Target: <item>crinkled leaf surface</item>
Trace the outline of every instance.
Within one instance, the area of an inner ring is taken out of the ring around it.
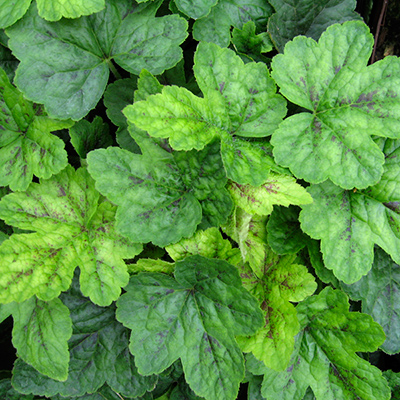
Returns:
[[[138,5],[129,0],[108,0],[104,10],[90,16],[77,19],[63,19],[57,22],[48,22],[38,16],[34,2],[22,20],[8,29],[7,33],[10,37],[9,45],[16,57],[21,60],[16,75],[15,82],[28,98],[36,102],[45,104],[46,108],[50,115],[58,118],[79,120],[95,107],[103,93],[109,77],[109,68],[116,68],[110,64],[114,61],[125,70],[138,75],[143,67],[156,75],[176,64],[183,55],[179,46],[187,36],[187,21],[174,14],[155,19],[154,15],[160,3]]]
[[[254,21],[258,30],[265,29],[268,18],[272,15],[273,10],[269,2],[261,0],[219,0],[218,2],[205,17],[196,20],[193,26],[193,35],[196,40],[214,43],[222,47],[227,47],[230,42],[230,32],[231,26],[242,29],[244,24],[250,21]]]
[[[125,108],[124,112],[129,122],[146,131],[153,137],[162,138],[169,138],[170,145],[177,150],[201,149],[217,136],[221,141],[221,154],[228,177],[239,183],[259,185],[265,181],[274,162],[268,151],[268,146],[251,142],[249,138],[259,138],[268,136],[275,130],[286,113],[286,104],[283,98],[277,94],[275,86],[264,63],[252,63],[245,64],[232,50],[220,48],[214,44],[200,43],[196,51],[194,71],[198,85],[204,94],[204,98],[197,97],[186,89],[173,86],[164,87],[162,93],[148,97],[146,101],[138,102]]]
[[[277,49],[282,53],[286,43],[299,35],[304,35],[312,38],[317,41],[322,34],[331,24],[340,23],[350,20],[360,19],[360,15],[355,12],[356,0],[269,0],[270,4],[274,7],[276,13],[272,15],[268,22],[268,30]]]
[[[79,156],[86,159],[87,153],[97,148],[110,146],[114,143],[109,132],[109,126],[104,122],[100,116],[96,116],[91,123],[85,119],[78,122],[68,130],[71,138],[71,142]]]
[[[28,363],[41,373],[57,380],[66,381],[68,374],[69,355],[67,342],[70,338],[72,334],[72,323],[69,314],[68,308],[57,298],[47,302],[41,301],[34,296],[20,304],[15,304],[12,311],[14,322],[12,342],[18,353],[18,356]]]
[[[0,9],[0,29],[5,28],[13,24],[25,14],[28,9],[30,5],[32,0],[3,0]]]
[[[155,376],[144,377],[138,374],[133,357],[129,352],[128,347],[129,331],[115,320],[115,306],[101,307],[95,305],[80,293],[77,276],[68,292],[61,294],[60,299],[69,308],[73,325],[73,334],[69,342],[70,361],[68,379],[64,382],[58,382],[39,373],[20,359],[16,361],[13,372],[13,385],[20,392],[26,394],[32,393],[49,397],[59,394],[66,397],[74,397],[96,392],[106,381],[111,388],[125,397],[138,397],[154,387],[157,380]]]
[[[21,302],[35,294],[42,300],[50,300],[56,297],[70,286],[73,273],[77,265],[81,268],[81,280],[82,292],[91,298],[94,303],[101,305],[108,305],[120,295],[122,287],[128,283],[129,277],[123,258],[132,258],[141,251],[142,246],[131,242],[117,234],[114,227],[116,207],[107,202],[99,202],[100,194],[94,189],[94,182],[86,170],[82,168],[75,172],[72,167],[68,167],[60,173],[47,180],[43,180],[40,184],[32,183],[26,192],[9,194],[1,199],[0,206],[0,216],[9,224],[35,233],[14,234],[0,246],[0,253],[2,260],[0,267],[1,275],[0,282],[1,292],[0,301],[6,303],[14,301]]]
[[[236,205],[241,208],[249,214],[268,215],[273,211],[273,205],[282,205],[287,207],[292,204],[299,205],[312,203],[312,198],[305,188],[298,184],[294,178],[289,176],[276,174],[271,171],[269,178],[260,187],[255,187],[248,185],[240,185],[234,182],[230,182],[228,189]]]
[[[115,148],[97,150],[88,154],[89,171],[95,179],[98,190],[118,206],[117,217],[117,229],[133,241],[145,243],[150,241],[161,247],[177,242],[183,237],[190,237],[198,226],[217,226],[226,220],[232,209],[232,201],[225,187],[227,180],[224,173],[219,153],[219,142],[212,143],[199,152],[191,152],[171,154],[151,142],[153,153],[146,152],[142,155],[133,154],[121,149]]]
[[[267,226],[268,238],[268,244],[274,252],[281,255],[288,254],[295,254],[307,245],[309,238],[304,234],[300,228],[300,224],[298,220],[300,210],[299,207],[291,206],[287,207],[279,206],[275,206],[268,220]]]
[[[146,375],[161,372],[179,358],[182,362],[186,381],[197,395],[212,399],[236,399],[239,383],[244,378],[244,365],[243,356],[235,340],[234,335],[253,334],[262,324],[262,315],[255,299],[242,287],[240,278],[236,268],[222,260],[215,260],[197,256],[191,256],[176,263],[175,279],[162,274],[148,273],[141,273],[131,278],[130,284],[126,287],[127,293],[121,296],[117,303],[117,319],[132,330],[130,349],[134,356],[139,373]]]
[[[264,325],[255,335],[238,338],[238,342],[244,352],[251,352],[268,367],[278,371],[287,368],[294,346],[294,338],[300,328],[295,307],[289,301],[300,301],[314,293],[317,285],[313,276],[307,272],[306,267],[294,263],[295,256],[278,257],[266,249],[265,260],[262,266],[257,267],[257,275],[248,264],[244,264],[239,267],[240,274],[244,287],[258,299],[264,315]]]
[[[196,20],[197,19],[205,16],[210,13],[211,8],[217,4],[218,0],[195,0],[197,1],[189,0],[175,0],[175,3],[179,10],[188,16]]]
[[[395,399],[400,396],[400,373],[395,373],[391,370],[388,370],[383,372],[383,374],[387,380],[392,390],[392,399]]]
[[[69,18],[77,18],[83,15],[88,15],[99,12],[105,8],[105,0],[37,0],[37,5],[40,16],[49,21],[59,21],[62,17]]]
[[[310,111],[296,114],[286,119],[274,133],[270,142],[274,145],[274,153],[277,164],[289,167],[295,176],[313,183],[319,183],[329,178],[336,184],[346,189],[365,188],[378,182],[383,172],[384,155],[370,135],[394,138],[398,138],[400,130],[400,80],[400,58],[388,57],[366,68],[373,44],[373,38],[365,24],[359,21],[349,21],[342,25],[336,24],[329,27],[323,34],[317,43],[312,39],[300,36],[287,44],[284,53],[274,57],[272,64],[272,76],[280,87],[281,93],[292,102]]]
[[[73,126],[72,121],[57,121],[42,115],[40,109],[35,109],[33,104],[25,99],[21,93],[10,83],[5,72],[0,67],[0,125],[2,129],[0,140],[0,185],[4,186],[9,185],[12,190],[26,190],[32,181],[33,175],[42,178],[48,178],[53,174],[60,172],[67,164],[67,154],[65,150],[63,141],[50,132]]]
[[[335,291],[328,287],[317,295],[308,298],[297,306],[298,315],[301,326],[301,331],[296,338],[296,345],[288,368],[283,372],[276,372],[267,368],[261,363],[246,364],[253,374],[264,375],[262,390],[262,396],[271,400],[302,400],[310,385],[317,400],[344,400],[356,398],[366,400],[390,400],[390,390],[379,369],[357,355],[356,352],[373,352],[383,343],[385,336],[382,329],[369,315],[348,311],[349,307],[346,295],[340,291]]]
[[[325,266],[332,271],[339,280],[349,284],[356,282],[372,268],[374,243],[378,245],[391,255],[395,262],[400,263],[400,211],[392,208],[386,203],[382,203],[360,191],[346,191],[328,181],[318,185],[312,185],[307,189],[315,201],[311,204],[303,206],[300,215],[301,229],[315,239],[321,239],[321,248],[324,258]]]
[[[362,300],[362,311],[372,316],[374,320],[382,326],[387,338],[381,347],[387,354],[394,354],[400,352],[400,266],[394,262],[384,251],[376,246],[374,254],[374,260],[372,268],[368,274],[352,285],[341,284],[342,289],[354,300]]]
[[[11,380],[9,379],[2,379],[0,382],[0,396],[2,399],[11,400],[34,400],[34,396],[32,395],[24,395],[18,392],[12,387]]]

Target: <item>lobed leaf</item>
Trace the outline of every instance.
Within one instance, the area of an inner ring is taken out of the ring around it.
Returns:
[[[86,15],[93,14],[99,12],[105,8],[105,0],[37,0],[37,4],[39,15],[43,18],[49,21],[59,21],[62,17],[69,18],[77,18]]]

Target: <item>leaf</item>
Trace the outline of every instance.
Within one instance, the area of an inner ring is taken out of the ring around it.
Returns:
[[[142,155],[133,154],[118,148],[111,148],[91,152],[88,157],[89,171],[95,179],[98,190],[118,206],[116,219],[118,231],[135,242],[145,243],[150,241],[161,247],[177,242],[183,237],[191,237],[199,223],[206,226],[218,225],[227,219],[232,207],[232,202],[225,188],[226,180],[219,155],[219,143],[212,143],[200,152],[193,151],[181,154],[172,154],[151,143],[155,152],[146,152]]]
[[[208,15],[212,7],[213,7],[217,4],[218,0],[202,0],[194,2],[190,0],[175,0],[175,3],[179,10],[188,16],[196,20],[197,19]]]
[[[115,306],[101,307],[95,305],[82,295],[77,284],[78,280],[76,275],[71,289],[67,292],[60,295],[60,299],[69,308],[73,325],[73,334],[69,342],[70,361],[68,379],[64,382],[59,382],[42,375],[20,359],[16,361],[13,372],[13,386],[20,392],[26,394],[32,393],[37,395],[51,397],[58,394],[64,397],[76,397],[95,392],[106,382],[117,392],[126,397],[138,397],[154,387],[157,380],[156,376],[144,377],[138,374],[134,361],[128,350],[128,330],[115,320]]]
[[[198,41],[212,42],[222,47],[228,47],[230,40],[230,32],[231,26],[242,30],[244,24],[252,20],[256,25],[257,29],[265,29],[268,19],[272,14],[273,10],[269,3],[261,0],[219,0],[207,15],[195,21],[193,28],[193,36]]]
[[[2,261],[0,268],[0,284],[1,290],[0,301],[6,303],[14,301],[21,302],[36,294],[41,300],[48,301],[56,297],[70,286],[73,273],[77,265],[81,268],[81,278],[82,292],[91,298],[94,303],[101,305],[108,305],[120,295],[122,287],[127,284],[129,277],[123,258],[132,258],[141,251],[142,246],[131,242],[117,234],[114,227],[115,209],[109,202],[99,202],[100,194],[94,189],[94,182],[84,168],[75,172],[72,167],[68,167],[59,174],[38,184],[32,183],[26,192],[9,194],[1,199],[0,206],[0,216],[10,225],[26,230],[35,231],[31,233],[14,234],[0,246],[0,254]]]
[[[69,314],[68,308],[58,299],[54,299],[48,302],[44,302],[34,297],[32,297],[20,304],[16,304],[12,313],[14,321],[14,325],[12,335],[12,341],[14,346],[18,352],[18,356],[41,373],[59,381],[66,381],[68,374],[69,355],[67,342],[70,338],[72,334],[72,324]]]
[[[296,183],[296,180],[290,176],[280,175],[271,172],[268,180],[258,187],[247,185],[240,185],[234,182],[231,182],[228,189],[237,206],[250,214],[268,215],[272,212],[274,204],[288,206],[292,204],[297,205],[308,204],[312,202],[312,198],[303,187]]]
[[[172,149],[179,150],[201,149],[216,138],[221,140],[221,154],[228,178],[232,179],[241,184],[249,183],[257,186],[266,180],[271,166],[276,165],[269,153],[268,144],[252,143],[249,138],[268,136],[276,129],[286,112],[285,102],[280,95],[276,94],[276,88],[264,63],[245,63],[230,49],[222,49],[212,44],[200,43],[196,51],[195,57],[194,74],[205,98],[195,96],[186,89],[173,86],[165,86],[160,94],[148,97],[146,101],[139,101],[125,108],[124,112],[129,122],[146,131],[154,138],[168,138]]]
[[[172,274],[174,270],[174,263],[172,263],[158,259],[151,259],[141,258],[134,264],[128,264],[128,271],[132,274],[137,273],[142,271],[153,272],[158,272],[168,274]]]
[[[297,36],[302,35],[318,40],[322,33],[331,25],[337,23],[342,23],[349,20],[360,19],[360,15],[355,12],[356,0],[302,0],[295,2],[288,0],[271,0],[270,3],[274,8],[276,13],[272,15],[268,22],[268,30],[278,51],[282,52],[286,43]]]
[[[204,257],[211,258],[221,259],[226,261],[233,265],[237,265],[241,260],[240,250],[236,248],[233,248],[229,240],[223,239],[222,235],[218,228],[214,227],[204,230],[198,230],[190,239],[181,239],[178,243],[165,247],[168,253],[175,261],[183,259],[191,255],[200,255]]]
[[[105,0],[74,0],[70,1],[60,0],[37,0],[37,5],[40,16],[45,19],[49,21],[59,21],[62,17],[71,18],[77,18],[83,15],[88,15],[99,12],[105,8]]]
[[[30,395],[24,395],[18,392],[12,387],[11,380],[9,379],[4,379],[0,380],[0,397],[6,400],[34,400],[34,396]]]
[[[17,67],[19,62],[18,61],[12,54],[8,47],[3,46],[0,42],[0,68],[2,68],[6,73],[10,81],[13,81],[15,73],[15,71]],[[1,42],[1,38],[0,41]]]
[[[262,324],[261,313],[254,298],[243,288],[237,270],[225,261],[208,259],[200,256],[191,256],[176,263],[175,280],[163,274],[149,273],[141,273],[131,278],[130,284],[126,287],[127,293],[121,296],[117,303],[117,319],[132,330],[130,349],[135,358],[139,373],[145,375],[161,372],[180,357],[185,373],[185,378],[190,387],[199,396],[216,399],[235,399],[244,373],[243,356],[235,341],[234,335],[253,334]]]
[[[113,141],[109,133],[109,128],[107,124],[103,122],[102,117],[96,116],[91,123],[86,120],[81,120],[68,130],[71,138],[71,142],[79,156],[84,160],[89,152],[97,148],[112,146]]]
[[[31,0],[18,0],[17,4],[14,0],[4,0],[0,9],[0,29],[5,28],[13,24],[23,16],[26,12],[30,5]]]
[[[301,229],[315,239],[321,239],[321,248],[326,268],[330,269],[339,280],[349,284],[356,282],[371,269],[373,258],[373,250],[374,244],[378,244],[384,250],[391,255],[394,261],[400,263],[400,218],[399,211],[394,211],[386,205],[365,194],[361,191],[356,192],[343,190],[328,181],[318,185],[312,185],[308,189],[314,200],[313,204],[303,206],[300,215]]]
[[[365,24],[359,21],[349,21],[342,25],[336,24],[331,26],[326,30],[317,43],[312,39],[299,36],[285,46],[285,52],[274,57],[272,64],[272,76],[280,87],[281,93],[292,102],[310,111],[296,114],[286,119],[273,134],[271,142],[274,147],[274,156],[278,164],[289,167],[296,177],[314,183],[320,183],[329,178],[334,183],[346,189],[356,188],[361,189],[376,184],[382,176],[383,171],[384,155],[370,135],[376,135],[395,139],[400,131],[400,116],[397,112],[399,92],[395,80],[400,70],[400,60],[392,56],[367,67],[373,43],[373,38]]]
[[[287,208],[280,206],[275,206],[269,218],[267,225],[268,238],[267,239],[269,245],[274,252],[281,255],[288,254],[295,254],[305,247],[309,240],[307,236],[302,231],[300,228],[300,224],[298,220],[300,208],[294,206],[290,206]]]
[[[269,369],[260,363],[248,367],[253,374],[264,375],[262,390],[263,397],[273,400],[301,400],[310,386],[317,400],[339,400],[359,398],[365,400],[390,400],[390,390],[380,371],[365,360],[359,357],[355,352],[373,352],[384,342],[384,334],[382,329],[369,315],[348,311],[349,305],[345,294],[327,287],[316,296],[309,297],[297,306],[298,315],[301,326],[301,331],[296,338],[296,345],[288,368],[283,372],[276,372]]]
[[[67,155],[62,141],[50,132],[73,126],[72,121],[57,121],[40,114],[40,110],[35,109],[33,104],[25,99],[22,95],[14,86],[10,84],[6,74],[0,67],[0,124],[3,129],[0,141],[0,186],[9,185],[13,191],[26,190],[32,181],[33,175],[42,178],[50,178],[50,176],[59,172],[67,166]]]
[[[387,380],[392,390],[392,399],[396,399],[400,394],[400,373],[395,373],[390,370],[388,370],[383,372],[383,374]]]
[[[362,300],[362,311],[367,314],[371,315],[374,320],[381,325],[387,338],[380,348],[389,354],[394,354],[400,352],[400,266],[392,261],[390,257],[382,250],[376,247],[374,254],[374,261],[371,269],[367,275],[363,277],[357,282],[351,285],[342,284],[341,287],[353,300]]]
[[[278,371],[286,368],[294,347],[294,338],[299,330],[299,324],[295,307],[289,301],[294,301],[298,302],[313,294],[317,286],[313,276],[307,272],[306,267],[294,263],[295,256],[277,257],[266,249],[265,262],[258,266],[258,273],[253,272],[247,264],[240,265],[240,274],[244,287],[258,299],[264,315],[264,325],[255,335],[238,338],[238,342],[244,352],[251,352],[268,367]]]
[[[109,69],[114,70],[113,61],[129,72],[139,74],[142,68],[146,68],[156,75],[176,64],[183,55],[179,46],[187,36],[187,22],[174,14],[158,18],[153,17],[158,6],[135,4],[128,0],[108,0],[104,10],[90,16],[77,19],[63,19],[55,23],[48,22],[38,16],[34,2],[22,20],[6,31],[10,37],[9,45],[15,55],[20,61],[15,80],[17,85],[30,100],[44,104],[49,114],[57,118],[79,120],[95,107],[103,93],[109,77]]]

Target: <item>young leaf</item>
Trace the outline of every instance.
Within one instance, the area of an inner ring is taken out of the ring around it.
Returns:
[[[83,15],[90,15],[99,12],[105,8],[105,0],[70,0],[67,2],[64,0],[37,0],[37,5],[40,16],[49,21],[59,21],[62,17],[69,18],[77,18]]]
[[[288,368],[283,372],[276,372],[267,368],[261,363],[246,364],[251,372],[257,375],[264,375],[262,390],[262,396],[271,400],[302,400],[310,385],[317,400],[344,400],[357,398],[365,400],[390,400],[390,390],[380,371],[365,360],[359,357],[356,352],[373,352],[383,343],[385,336],[381,327],[368,315],[348,311],[349,305],[345,294],[340,291],[335,291],[328,287],[316,296],[309,297],[297,306],[298,315],[302,331],[297,335],[295,348]]]
[[[294,347],[294,338],[300,328],[295,307],[289,301],[300,301],[314,293],[317,285],[312,275],[308,273],[306,267],[293,263],[296,256],[277,257],[266,250],[265,263],[257,269],[260,273],[256,274],[246,263],[239,267],[241,277],[245,288],[257,298],[263,311],[265,321],[264,325],[255,335],[237,338],[239,344],[244,352],[252,352],[256,358],[264,362],[268,367],[278,371],[286,368]]]
[[[38,184],[32,183],[26,192],[9,194],[1,199],[0,206],[0,215],[8,224],[36,233],[14,234],[0,246],[2,261],[0,268],[0,284],[1,290],[0,301],[6,303],[14,301],[21,302],[36,294],[40,299],[48,301],[56,297],[70,286],[73,273],[77,265],[81,268],[81,278],[82,292],[98,305],[108,305],[120,295],[122,287],[127,284],[129,277],[123,258],[132,258],[141,251],[142,245],[132,243],[115,232],[114,221],[116,208],[107,202],[99,202],[100,194],[94,189],[94,182],[84,168],[75,172],[72,167],[68,167],[59,174]]]
[[[58,299],[54,299],[48,302],[43,302],[34,296],[20,304],[15,304],[12,314],[14,321],[12,342],[18,352],[18,356],[28,363],[41,373],[59,381],[66,381],[68,374],[69,355],[67,342],[72,334],[72,323],[69,314],[68,308]]]
[[[362,312],[372,316],[374,320],[382,326],[387,338],[380,348],[389,354],[394,354],[400,352],[400,266],[392,261],[390,257],[381,248],[375,247],[374,260],[371,271],[357,282],[351,285],[342,284],[341,287],[353,300],[362,300]]]
[[[284,54],[277,55],[272,61],[273,77],[280,87],[282,94],[294,103],[310,111],[296,114],[286,119],[274,133],[271,140],[274,147],[274,155],[278,164],[289,167],[295,176],[313,183],[320,183],[329,178],[336,184],[346,189],[363,188],[376,184],[382,176],[384,156],[376,143],[372,140],[371,135],[395,138],[399,137],[400,127],[399,98],[400,90],[396,80],[400,70],[400,59],[393,57],[389,57],[370,66],[365,66],[369,59],[373,43],[373,38],[365,24],[359,21],[350,21],[340,25],[332,25],[322,35],[317,44],[313,39],[300,36],[286,45]]]
[[[191,237],[199,223],[202,227],[217,226],[226,220],[232,209],[232,201],[225,188],[226,180],[219,154],[219,145],[216,141],[199,152],[178,153],[172,154],[151,143],[155,152],[146,152],[142,155],[133,154],[121,149],[113,148],[91,152],[88,156],[89,171],[95,179],[98,190],[119,206],[116,217],[118,230],[133,241],[145,243],[150,241],[161,247],[177,242],[183,237]]]
[[[13,24],[18,20],[25,14],[28,9],[30,5],[32,0],[18,0],[18,3],[14,0],[4,0],[0,8],[0,29],[5,28]]]
[[[193,35],[196,40],[214,43],[222,47],[227,47],[230,42],[230,32],[231,26],[242,30],[244,24],[250,21],[254,21],[256,25],[257,29],[265,29],[268,19],[272,15],[273,10],[269,3],[261,0],[219,0],[207,15],[195,21],[193,28]]]
[[[315,239],[321,239],[321,248],[324,258],[325,266],[332,271],[339,280],[349,284],[356,282],[372,268],[374,243],[378,245],[391,255],[395,262],[400,263],[400,212],[393,209],[386,203],[381,203],[372,197],[361,192],[347,191],[340,188],[328,181],[318,185],[312,185],[308,189],[314,200],[313,204],[303,206],[300,215],[301,229]]]
[[[138,374],[133,358],[128,349],[128,330],[115,320],[115,306],[101,307],[95,305],[82,295],[79,290],[77,273],[71,288],[68,292],[61,294],[60,299],[69,308],[73,326],[73,334],[69,342],[70,361],[68,379],[64,382],[58,382],[39,373],[20,359],[16,361],[13,372],[13,385],[20,392],[26,394],[32,393],[38,395],[50,397],[59,394],[64,397],[75,397],[96,392],[106,381],[113,390],[129,398],[141,396],[148,390],[153,388],[157,380],[155,376],[144,377]]]
[[[245,63],[230,49],[222,49],[212,44],[200,43],[196,51],[194,71],[197,82],[204,95],[204,98],[197,97],[186,89],[173,86],[164,87],[162,93],[148,97],[146,101],[137,102],[125,108],[124,112],[129,122],[146,131],[152,136],[158,138],[169,138],[170,146],[177,150],[201,149],[217,137],[221,140],[221,154],[228,177],[241,184],[259,185],[265,181],[271,168],[275,163],[269,153],[268,146],[249,140],[268,136],[275,130],[286,113],[285,100],[277,94],[275,85],[269,76],[266,66],[261,63]]]
[[[356,0],[300,0],[295,2],[288,0],[269,0],[270,4],[274,7],[276,13],[272,15],[268,22],[268,30],[275,45],[279,52],[282,52],[286,43],[299,35],[303,35],[318,40],[322,33],[331,25],[337,23],[341,23],[350,20],[360,19],[360,15],[355,12]]]
[[[296,183],[295,179],[289,176],[283,175],[279,175],[271,172],[268,180],[258,187],[254,187],[249,185],[240,185],[234,182],[230,182],[228,189],[236,205],[241,208],[249,214],[268,215],[273,211],[273,205],[282,205],[287,207],[292,204],[297,205],[312,204],[312,198],[303,187]]]
[[[67,164],[67,154],[65,150],[63,141],[50,132],[73,126],[72,121],[59,121],[53,120],[43,115],[37,115],[39,110],[35,110],[33,104],[25,99],[22,95],[9,81],[5,72],[0,67],[0,124],[3,129],[0,140],[0,186],[9,185],[13,191],[26,190],[32,181],[33,175],[45,179],[61,171]]]
[[[8,29],[7,33],[10,37],[9,45],[15,55],[20,61],[15,80],[18,87],[33,101],[44,104],[50,115],[62,119],[79,120],[95,107],[103,93],[109,77],[109,69],[115,72],[112,60],[131,73],[138,74],[144,68],[157,75],[176,64],[183,55],[179,46],[187,36],[187,22],[176,15],[170,15],[159,18],[154,17],[157,6],[138,5],[129,0],[108,0],[104,10],[92,15],[73,20],[63,19],[55,23],[48,22],[38,16],[34,2],[22,20]]]
[[[239,275],[236,269],[225,261],[209,259],[198,256],[189,256],[185,260],[176,262],[175,280],[163,274],[149,273],[141,273],[131,278],[130,284],[126,287],[127,293],[121,296],[117,303],[117,319],[132,330],[130,348],[135,357],[139,372],[144,375],[161,372],[179,358],[182,362],[187,383],[198,396],[214,399],[235,399],[244,373],[243,356],[233,336],[253,334],[262,324],[262,315],[254,298],[242,287]]]

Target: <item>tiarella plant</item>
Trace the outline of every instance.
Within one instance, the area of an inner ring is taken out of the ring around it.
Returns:
[[[182,399],[233,400],[240,396],[249,400],[387,400],[399,394],[400,376],[396,371],[380,371],[370,354],[398,354],[400,345],[400,59],[391,56],[367,66],[374,42],[367,26],[355,11],[355,0],[269,0],[140,0],[32,0],[3,0],[0,13],[0,321],[13,317],[12,343],[18,353],[12,372],[4,372],[0,384],[0,398],[18,400],[48,398],[54,400]]]

